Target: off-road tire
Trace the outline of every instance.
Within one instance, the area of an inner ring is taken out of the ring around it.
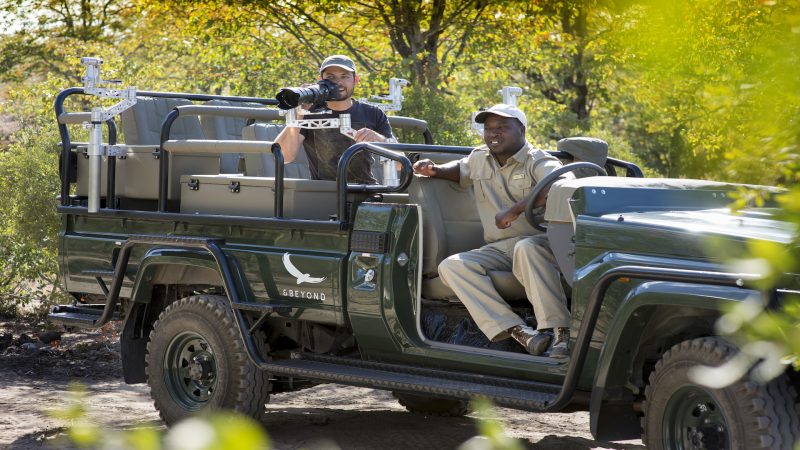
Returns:
[[[689,369],[696,365],[718,366],[736,354],[737,348],[720,338],[706,337],[681,342],[666,352],[656,365],[645,391],[644,414],[642,421],[644,443],[649,450],[700,449],[706,448],[791,450],[800,435],[800,423],[797,406],[797,394],[785,374],[764,385],[756,383],[747,376],[725,388],[713,389],[695,384],[687,376]]]
[[[262,419],[271,388],[267,374],[256,367],[248,357],[227,298],[223,296],[197,295],[181,299],[171,304],[161,312],[149,336],[146,359],[146,372],[155,406],[165,423],[170,424],[200,411],[222,409],[234,410],[258,420]]]
[[[468,401],[438,398],[421,396],[406,393],[392,392],[393,396],[397,399],[400,404],[405,407],[408,411],[416,414],[431,415],[447,417],[456,417],[463,416],[471,412]]]

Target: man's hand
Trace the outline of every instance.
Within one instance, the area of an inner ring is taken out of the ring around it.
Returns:
[[[436,175],[437,171],[434,163],[429,159],[425,159],[415,162],[412,166],[414,173],[424,176],[428,177],[432,177]]]
[[[375,131],[368,128],[361,128],[355,132],[354,139],[357,142],[385,142],[387,138],[381,134]]]
[[[504,229],[509,228],[512,224],[520,215],[520,213],[514,212],[512,207],[501,211],[496,214],[495,218],[495,222],[498,229]]]

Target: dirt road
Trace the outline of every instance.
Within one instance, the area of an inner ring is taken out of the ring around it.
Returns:
[[[64,406],[69,383],[78,382],[89,388],[87,404],[92,421],[114,429],[125,429],[140,426],[163,428],[149,396],[147,385],[127,385],[122,382],[117,341],[112,329],[105,331],[62,335],[58,349],[36,340],[23,348],[18,345],[0,346],[0,449],[43,449],[63,446],[65,423],[47,415],[45,411]],[[406,412],[388,392],[328,384],[296,392],[275,395],[267,406],[268,415],[265,426],[277,449],[453,449],[477,434],[474,418],[456,418],[426,417]],[[608,449],[645,449],[640,440],[617,443],[595,442],[589,434],[588,413],[536,414],[501,408],[498,412],[506,427],[507,434],[523,441],[528,448],[561,450]],[[26,331],[18,324],[0,321],[0,344],[5,336],[13,335],[13,344],[18,344],[20,334]],[[33,341],[36,331],[26,333]]]

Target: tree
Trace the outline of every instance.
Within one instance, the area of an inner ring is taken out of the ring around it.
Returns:
[[[651,148],[659,153],[649,156],[651,161],[662,161],[669,175],[769,184],[788,182],[796,179],[796,152],[800,137],[796,119],[800,106],[800,82],[793,69],[800,61],[800,36],[797,32],[798,6],[795,2],[736,2],[713,0],[704,2],[640,2],[626,10],[614,38],[620,54],[628,55],[624,66],[619,66],[619,75],[628,81],[625,86],[645,118],[645,132],[669,137],[669,147]]]
[[[385,36],[379,30],[385,30],[391,50],[400,57],[400,62],[412,84],[439,92],[447,86],[447,80],[460,65],[471,42],[480,31],[489,11],[491,1],[475,0],[452,1],[440,0],[421,2],[417,0],[378,0],[371,2],[326,0],[274,2],[261,0],[250,0],[246,3],[264,12],[271,24],[303,43],[319,63],[327,54],[323,50],[342,48],[351,54],[367,72],[379,71],[378,66],[396,58],[388,48],[375,54],[376,38]],[[330,44],[321,49],[315,45],[314,33],[320,33]]]
[[[0,25],[6,30],[12,30],[12,34],[4,37],[0,43],[0,80],[23,80],[32,73],[56,73],[67,77],[71,75],[61,62],[72,47],[69,43],[112,42],[120,36],[131,23],[133,10],[132,5],[128,0],[85,0],[78,2],[51,0],[1,0],[0,5]]]

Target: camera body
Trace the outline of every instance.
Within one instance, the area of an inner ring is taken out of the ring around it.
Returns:
[[[329,80],[324,79],[318,81],[316,86],[302,87],[293,87],[283,88],[275,95],[279,103],[278,108],[285,110],[293,109],[302,104],[309,103],[313,105],[310,109],[311,111],[324,107],[326,102],[330,100],[339,100],[339,90],[337,84]]]

